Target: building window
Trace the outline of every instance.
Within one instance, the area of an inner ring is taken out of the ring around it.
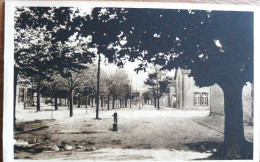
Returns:
[[[194,96],[194,105],[196,106],[200,105],[200,93],[195,93]]]
[[[202,92],[203,93],[199,92],[195,92],[194,95],[194,105],[197,106],[201,106],[199,105],[206,106],[208,105],[208,93]]]
[[[208,105],[208,93],[202,93],[201,96],[201,105]]]

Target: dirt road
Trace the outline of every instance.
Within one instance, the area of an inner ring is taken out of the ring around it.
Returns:
[[[141,109],[134,107],[132,109],[126,108],[100,111],[101,120],[94,119],[95,115],[95,108],[89,108],[87,115],[85,109],[81,108],[74,108],[75,115],[71,118],[67,117],[69,113],[65,107],[53,112],[49,111],[35,112],[31,110],[20,113],[18,120],[24,129],[30,129],[37,126],[44,125],[52,125],[47,128],[27,133],[15,135],[15,139],[25,141],[36,138],[37,147],[43,149],[36,150],[34,149],[24,150],[20,148],[15,149],[15,158],[22,159],[75,159],[106,160],[183,160],[205,158],[212,154],[219,146],[223,139],[223,133],[209,128],[197,123],[198,120],[203,121],[208,115],[208,111],[183,111],[166,108],[158,111],[151,106],[145,106]],[[113,114],[116,110],[118,114],[118,132],[111,131],[113,120]],[[65,150],[66,146],[71,146],[72,150]],[[47,116],[54,118],[56,120],[48,120]],[[27,117],[23,119],[24,114],[21,113],[27,113]],[[58,146],[58,151],[52,148]],[[26,125],[24,120],[28,120]]]

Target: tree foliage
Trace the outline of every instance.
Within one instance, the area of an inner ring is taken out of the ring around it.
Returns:
[[[166,77],[166,71],[161,71],[160,72],[159,67],[155,67],[155,71],[151,73],[148,74],[148,78],[145,80],[144,84],[148,85],[149,86],[154,89],[158,89],[158,96],[156,97],[160,98],[163,94],[168,93],[169,93],[169,89],[170,79],[167,75]]]

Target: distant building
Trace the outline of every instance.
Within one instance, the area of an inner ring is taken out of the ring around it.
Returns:
[[[25,80],[23,79],[19,79],[17,83],[16,92],[16,110],[21,110],[27,107],[31,107],[36,105],[37,101],[37,93],[36,95],[35,90],[33,90],[31,85]],[[45,102],[45,98],[41,97],[40,98],[40,103],[44,103]]]
[[[161,106],[170,107],[176,107],[176,80],[175,82],[174,78],[172,78],[171,83],[168,85],[169,89],[169,93],[163,94],[161,98],[160,99],[160,104]]]

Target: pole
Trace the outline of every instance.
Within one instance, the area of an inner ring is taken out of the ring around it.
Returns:
[[[100,86],[99,88],[100,84],[100,60],[101,62],[100,53],[99,55],[98,60],[98,64],[97,79],[97,91],[96,102],[97,100],[96,105],[96,119],[100,118],[99,117],[98,114],[99,116],[99,90]]]

